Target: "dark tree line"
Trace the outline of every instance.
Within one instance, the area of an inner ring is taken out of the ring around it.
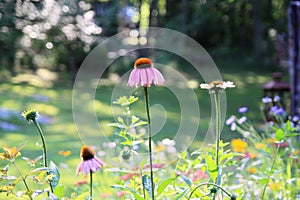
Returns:
[[[111,36],[125,29],[136,29],[140,27],[155,26],[169,28],[185,33],[193,38],[206,48],[216,48],[222,46],[239,49],[250,50],[257,59],[273,48],[275,35],[287,32],[287,11],[288,1],[276,0],[255,0],[251,1],[245,0],[125,0],[121,1],[115,0],[105,0],[59,1],[0,0],[0,43],[1,47],[0,62],[0,69],[9,71],[12,75],[26,69],[35,70],[40,67],[45,67],[51,70],[64,71],[75,73],[83,59],[92,48],[103,38]]]

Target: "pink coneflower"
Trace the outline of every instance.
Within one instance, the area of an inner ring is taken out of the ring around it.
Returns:
[[[136,60],[134,64],[134,68],[130,75],[128,82],[129,87],[137,86],[136,87],[142,86],[144,88],[145,100],[145,104],[147,116],[148,128],[148,138],[149,146],[148,144],[149,152],[149,158],[150,164],[149,162],[150,170],[151,190],[151,194],[152,200],[155,200],[154,187],[153,173],[152,156],[152,138],[151,127],[150,116],[149,103],[148,86],[149,88],[153,82],[155,84],[153,85],[161,84],[165,81],[162,75],[158,70],[154,68],[151,59],[147,58],[140,58]]]
[[[105,164],[99,159],[95,157],[95,152],[88,146],[86,145],[81,148],[81,151],[80,155],[82,159],[81,163],[78,166],[76,172],[77,176],[81,171],[82,174],[86,174],[91,172],[95,172],[101,169]]]
[[[90,198],[88,199],[92,200],[93,194],[93,173],[101,169],[105,164],[99,159],[95,157],[95,153],[93,149],[90,147],[86,145],[83,145],[81,149],[80,156],[82,159],[82,160],[78,166],[76,172],[77,176],[81,171],[82,174],[86,174],[89,173],[90,175]]]
[[[140,58],[136,60],[134,64],[134,68],[130,75],[128,83],[129,86],[132,87],[134,86],[137,87],[141,86],[146,87],[150,87],[152,83],[156,85],[158,84],[162,84],[164,81],[164,79],[161,73],[155,68],[153,66],[152,60],[148,58]]]

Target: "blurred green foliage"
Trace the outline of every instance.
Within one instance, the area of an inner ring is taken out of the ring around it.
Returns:
[[[83,60],[90,50],[104,39],[124,30],[135,29],[139,30],[140,27],[156,26],[170,28],[185,33],[193,38],[206,48],[222,48],[229,52],[233,49],[241,49],[253,55],[263,56],[268,59],[273,55],[277,34],[283,34],[287,32],[287,1],[273,0],[261,1],[258,5],[258,1],[234,0],[180,0],[127,0],[123,1],[109,0],[56,1],[52,0],[46,1],[37,0],[33,1],[22,1],[0,0],[0,67],[2,79],[14,75],[22,73],[35,73],[41,68],[56,72],[68,72],[60,74],[67,74],[69,79],[74,77]]]

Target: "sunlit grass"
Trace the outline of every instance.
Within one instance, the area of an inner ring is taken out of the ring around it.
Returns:
[[[96,131],[87,124],[82,125],[85,133],[81,135],[77,134],[77,129],[74,123],[72,112],[72,88],[59,87],[53,88],[47,88],[35,87],[27,85],[18,85],[10,83],[0,83],[0,106],[20,112],[29,106],[37,108],[42,115],[46,115],[52,117],[52,123],[41,125],[44,131],[47,142],[50,160],[53,160],[59,167],[62,176],[61,183],[68,186],[67,190],[70,194],[74,189],[74,182],[84,179],[87,180],[87,177],[75,175],[76,166],[80,161],[79,154],[80,148],[83,143],[90,143],[96,146],[101,146],[104,141],[112,141],[117,138],[114,133],[117,129],[106,125],[114,121],[113,111],[121,115],[121,110],[117,108],[112,109],[111,96],[114,86],[101,86],[97,89],[96,100],[92,101],[86,109],[96,113],[99,124],[99,131]],[[248,106],[249,110],[248,117],[257,122],[262,121],[262,116],[260,113],[260,100],[262,96],[261,85],[271,80],[267,69],[266,72],[251,70],[251,66],[231,68],[231,62],[224,62],[221,71],[225,80],[234,81],[237,87],[227,91],[227,117],[237,113],[237,109],[241,106]],[[160,140],[167,137],[172,138],[176,135],[181,119],[180,106],[177,101],[176,96],[166,88],[162,87],[158,88],[150,87],[150,101],[151,105],[158,104],[164,107],[167,114],[166,124],[154,138],[156,140]],[[17,123],[20,124],[21,130],[14,132],[0,131],[0,148],[5,145],[14,146],[26,141],[25,147],[22,151],[23,156],[34,158],[42,154],[42,149],[35,144],[40,143],[40,139],[36,130],[33,126],[20,118]],[[198,99],[200,112],[200,119],[198,132],[193,143],[193,149],[200,147],[203,139],[207,131],[211,116],[211,101],[207,91],[200,90],[196,86],[198,82],[194,81],[190,83]],[[108,187],[119,177],[108,173],[99,174],[95,177],[100,186],[98,192],[115,192]],[[131,111],[142,119],[146,119],[142,94],[136,94],[142,101],[135,103]],[[227,141],[233,137],[237,137],[240,135],[232,133],[225,125],[222,135],[222,138]],[[45,102],[40,102],[32,96],[36,94],[48,96],[49,100]],[[65,157],[59,154],[59,151],[70,151],[71,155]],[[189,117],[189,120],[194,123],[198,123],[199,118]],[[0,169],[10,163],[0,161]],[[21,166],[26,166],[25,161],[19,161]]]

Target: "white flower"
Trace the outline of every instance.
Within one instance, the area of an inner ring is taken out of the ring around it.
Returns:
[[[203,89],[210,89],[214,87],[214,85],[212,84],[206,84],[202,83],[201,85],[200,83],[200,88]]]
[[[224,89],[229,88],[234,88],[235,87],[234,83],[230,81],[225,81],[227,82],[222,82],[222,84],[219,84],[215,86],[220,88]]]
[[[234,88],[235,86],[233,82],[229,81],[224,82],[222,81],[214,81],[208,84],[200,84],[200,88],[203,89],[210,89],[208,90],[215,88],[219,88],[223,89],[230,88]]]

